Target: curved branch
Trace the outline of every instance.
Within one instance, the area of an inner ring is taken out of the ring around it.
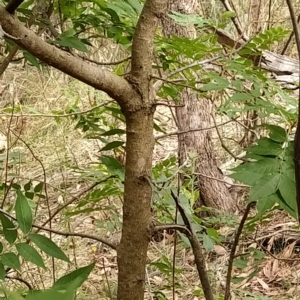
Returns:
[[[13,14],[14,14],[15,10],[21,5],[24,0],[10,0],[8,4],[6,6],[6,8],[5,8],[8,13]]]
[[[79,80],[97,89],[105,92],[119,103],[122,108],[128,105],[128,101],[136,96],[136,92],[132,88],[132,87],[125,79],[118,76],[109,71],[100,68],[82,60],[81,58],[75,57],[68,53],[59,49],[54,46],[47,43],[29,29],[25,28],[21,22],[15,17],[11,15],[2,7],[0,7],[0,24],[5,32],[19,39],[13,41],[18,45],[32,54],[42,61]]]
[[[33,288],[29,282],[24,279],[20,277],[14,276],[10,276],[6,275],[5,278],[12,280],[15,280],[20,282],[24,284],[28,287],[29,290],[32,290]]]

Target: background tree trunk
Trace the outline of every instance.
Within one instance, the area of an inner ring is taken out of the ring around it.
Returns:
[[[188,152],[193,152],[198,154],[196,168],[196,172],[202,175],[197,176],[200,192],[200,198],[197,204],[224,210],[232,213],[236,209],[235,201],[231,196],[224,182],[214,179],[224,179],[217,166],[212,140],[212,135],[211,130],[203,130],[179,135],[179,157],[181,165],[186,159]],[[186,105],[182,107],[176,107],[176,113],[179,130],[184,131],[195,128],[204,128],[212,126],[212,120],[211,115],[213,111],[212,105],[208,99],[200,99],[199,95],[190,89],[184,89],[181,95],[182,102]],[[173,35],[181,37],[196,38],[196,31],[193,25],[183,27],[177,24],[166,15],[162,20],[163,26],[163,32],[166,37]],[[196,14],[197,1],[193,0],[169,0],[168,7],[168,13],[174,11],[186,14]]]

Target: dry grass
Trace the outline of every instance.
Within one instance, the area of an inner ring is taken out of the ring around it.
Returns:
[[[48,193],[51,210],[59,206],[58,202],[61,198],[65,201],[88,186],[89,182],[80,180],[72,167],[85,168],[98,161],[99,150],[101,146],[99,141],[85,139],[82,132],[74,129],[74,122],[67,118],[60,118],[59,122],[50,115],[57,111],[65,111],[77,103],[82,111],[88,110],[95,101],[100,104],[108,100],[107,96],[71,78],[51,69],[47,69],[42,73],[32,68],[21,69],[18,65],[6,70],[2,81],[9,86],[2,95],[0,131],[5,134],[9,131],[14,131],[9,136],[10,151],[19,151],[26,154],[24,161],[10,169],[9,180],[13,177],[19,182],[24,183],[31,179],[35,182],[44,181],[43,168],[46,170],[46,181],[49,185]],[[247,296],[247,292],[268,296],[272,299],[285,299],[296,300],[299,283],[299,255],[297,251],[297,238],[289,242],[290,237],[287,233],[296,224],[282,213],[276,213],[253,234],[245,235],[239,250],[242,254],[251,246],[258,249],[265,235],[267,255],[261,266],[261,270],[251,281],[233,285],[233,291],[237,299],[259,299]],[[64,237],[53,234],[53,239],[70,256],[71,264],[56,261],[54,267],[56,279],[76,267],[84,266],[95,261],[96,266],[88,280],[79,292],[78,299],[108,299],[116,293],[117,269],[115,252],[97,242],[86,239]],[[176,276],[176,299],[203,299],[203,297],[194,295],[194,291],[199,289],[199,282],[191,251],[178,244],[176,254],[176,267],[184,271]],[[54,219],[53,227],[59,230],[81,232],[114,239],[107,231],[96,226],[95,220],[109,220],[109,214],[102,211],[95,212],[74,217],[60,216]],[[207,264],[216,295],[223,293],[229,250],[225,246],[221,250],[217,249],[207,256]],[[172,274],[162,274],[149,265],[147,272],[147,299],[152,299],[153,291],[162,291],[168,299],[172,299]],[[41,271],[29,263],[23,262],[22,274],[34,287],[41,288],[51,286],[53,278],[51,272],[52,264],[51,259],[47,258],[47,272]],[[148,255],[148,261],[154,263],[159,261],[164,255],[171,263],[173,259],[174,245],[172,237],[166,236],[161,243],[151,243]],[[177,140],[174,135],[161,141],[155,146],[154,163],[177,153]],[[283,16],[284,1],[273,1],[271,22],[290,28],[289,19]],[[169,132],[176,131],[176,127],[167,108],[159,107],[156,116],[160,126]],[[234,124],[221,127],[222,136],[227,138],[229,147],[236,144],[230,144],[230,139],[240,137],[242,133]],[[242,13],[245,28],[249,28],[249,5],[255,1],[233,1]],[[221,147],[215,132],[214,138],[219,161],[223,163],[228,161],[229,156]],[[264,0],[260,21],[265,29],[268,16],[268,3]],[[47,205],[40,202],[38,223],[47,218]],[[116,203],[116,210],[120,212],[121,205],[118,200],[108,198],[105,204]],[[250,275],[251,269],[242,270],[234,269],[234,275]],[[15,106],[14,114],[24,115],[16,118],[5,110],[6,106],[11,107]],[[295,56],[295,50],[291,44],[288,51],[290,55]],[[278,239],[282,248],[273,254]],[[283,45],[276,45],[273,50],[281,50]],[[47,116],[32,116],[33,111]],[[11,281],[11,286],[20,287],[15,281]],[[17,137],[19,136],[29,145],[30,149]],[[11,195],[10,202],[14,201],[15,196]],[[228,119],[217,119],[221,123]],[[36,157],[42,162],[42,166]]]
[[[24,114],[24,117],[12,118],[10,129],[17,133],[29,146],[31,150],[13,135],[11,135],[12,151],[18,150],[26,154],[24,162],[13,167],[14,176],[19,182],[23,183],[30,179],[44,181],[42,168],[46,170],[49,198],[51,209],[56,208],[60,197],[65,201],[69,200],[71,194],[77,194],[90,183],[79,180],[77,175],[72,170],[72,166],[84,168],[96,162],[100,146],[96,140],[87,140],[79,130],[74,130],[74,122],[67,118],[63,118],[59,123],[54,118],[29,116],[32,109],[44,115],[50,115],[55,111],[64,111],[71,105],[77,102],[82,111],[91,108],[90,99],[91,94],[100,101],[106,101],[107,97],[72,79],[64,78],[55,71],[51,70],[49,74],[41,75],[36,69],[20,70],[9,69],[4,79],[10,87],[3,96],[8,105],[15,105],[15,113]],[[95,261],[96,266],[90,277],[79,292],[78,299],[109,299],[110,293],[115,294],[117,275],[116,255],[113,251],[91,240],[76,238],[67,238],[53,234],[54,241],[69,255],[72,265],[56,261],[54,268],[57,279],[76,267],[84,266]],[[238,299],[244,298],[247,290],[262,294],[269,295],[274,299],[283,299],[281,295],[293,294],[295,287],[292,270],[296,268],[297,264],[292,266],[290,262],[280,262],[280,270],[285,270],[285,274],[279,273],[279,267],[268,273],[264,270],[275,260],[271,256],[262,264],[262,271],[250,281],[243,284],[242,289],[236,284],[233,291],[238,295]],[[176,253],[176,267],[184,271],[176,276],[176,283],[177,299],[203,299],[194,295],[194,291],[200,289],[197,273],[193,265],[193,256],[190,250],[185,249],[179,244]],[[103,229],[97,228],[94,220],[109,220],[109,214],[99,211],[74,217],[58,216],[53,223],[53,227],[59,230],[86,233],[109,238],[110,234]],[[216,294],[222,294],[226,272],[226,264],[229,254],[228,249],[224,248],[221,252],[216,250],[215,255],[207,257],[209,272]],[[148,267],[148,281],[149,285],[146,299],[150,298],[156,290],[164,293],[168,299],[172,299],[172,275],[159,273],[152,267]],[[49,271],[43,272],[29,263],[23,263],[23,277],[36,287],[42,288],[51,286],[52,282],[51,270],[52,266],[51,259],[45,258]],[[161,243],[151,243],[148,256],[149,262],[158,262],[163,255],[172,263],[173,257],[174,245],[171,237],[167,236]],[[154,159],[155,163],[177,152],[176,136],[163,139],[161,145],[156,145]],[[167,132],[176,131],[170,115],[165,107],[160,107],[157,114],[157,121]],[[47,217],[47,207],[46,203],[41,203],[38,210],[39,222]],[[1,127],[2,132],[7,132],[12,116],[6,114]],[[258,236],[263,236],[269,227],[264,225]],[[278,283],[284,281],[290,287],[278,287]],[[22,108],[19,113],[18,103],[22,103]],[[64,189],[62,183],[66,184],[69,188]],[[107,204],[111,204],[112,199],[107,199]],[[271,278],[273,272],[277,272],[275,277]],[[295,257],[293,252],[289,252],[291,257]],[[246,245],[241,252],[248,250]],[[222,153],[220,147],[217,153]],[[119,203],[116,209],[121,209]],[[42,162],[42,166],[36,157]],[[241,273],[236,269],[237,274]]]

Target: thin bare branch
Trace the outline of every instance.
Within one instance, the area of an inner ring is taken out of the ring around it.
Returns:
[[[41,230],[64,236],[67,237],[71,236],[85,238],[97,241],[102,243],[110,247],[115,250],[117,250],[117,245],[114,244],[106,240],[92,235],[80,233],[70,232],[63,232],[58,230],[52,229],[37,225],[33,224],[32,227]],[[16,218],[15,217],[4,210],[2,209],[0,209],[0,213],[4,214],[5,215],[11,219],[15,221],[16,221]]]
[[[241,28],[241,24],[237,16],[233,16],[235,17],[231,17],[231,19],[238,33],[243,39],[244,41],[248,41],[249,39],[244,33],[243,29]],[[221,0],[222,3],[226,10],[230,12],[234,12],[234,11],[229,2],[227,1],[229,0]]]
[[[215,129],[217,127],[219,127],[227,124],[231,122],[235,121],[235,119],[232,119],[225,122],[221,123],[217,125],[212,126],[203,128],[199,128],[191,129],[183,131],[178,131],[166,134],[161,135],[155,138],[157,140],[158,140],[171,136],[175,135],[179,135],[188,133],[192,132],[208,130]]]
[[[294,163],[295,169],[296,189],[296,197],[298,212],[298,220],[300,223],[300,94],[299,92],[298,99],[298,119],[295,136],[294,143]],[[296,17],[293,6],[291,0],[286,0],[290,13],[291,19],[293,26],[297,48],[299,59],[300,62],[300,35]],[[299,75],[300,73],[300,63],[299,65]],[[300,84],[300,75],[299,77],[299,86]]]
[[[217,181],[222,182],[229,185],[239,187],[247,188],[251,187],[249,185],[239,184],[232,184],[228,182],[225,180],[220,179],[215,177],[210,176],[200,173],[196,172],[192,174],[207,178],[212,180],[216,180]]]
[[[226,300],[230,299],[230,290],[231,276],[235,255],[238,244],[244,225],[246,221],[251,208],[253,206],[253,202],[248,204],[246,208],[243,216],[236,232],[235,237],[230,253],[228,264],[226,280],[226,284],[225,291],[224,300]]]
[[[116,101],[113,100],[111,100],[99,105],[89,108],[89,109],[78,112],[63,114],[26,114],[28,113],[12,114],[14,115],[8,114],[0,113],[0,116],[4,116],[15,117],[19,118],[20,117],[47,117],[45,118],[67,117],[79,115],[83,115],[88,113],[92,111],[107,105],[112,103]]]
[[[74,196],[67,202],[55,210],[51,215],[51,217],[46,220],[42,225],[43,226],[44,226],[48,223],[61,211],[67,207],[71,204],[78,200],[85,194],[94,188],[98,185],[105,182],[111,178],[113,178],[113,176],[110,176],[98,182],[96,182],[82,191],[78,194]]]
[[[188,237],[192,247],[193,253],[195,258],[195,262],[200,279],[204,295],[206,300],[214,300],[214,298],[211,287],[207,272],[206,267],[204,256],[202,252],[202,249],[195,232],[191,223],[188,218],[186,213],[180,202],[178,197],[176,196],[172,190],[171,191],[171,195],[179,211],[186,226],[191,233],[191,235],[186,236]]]

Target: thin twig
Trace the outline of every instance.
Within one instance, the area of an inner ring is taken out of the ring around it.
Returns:
[[[43,178],[44,182],[48,182],[47,181],[46,171],[42,161],[37,156],[32,149],[28,143],[19,136],[18,136],[12,131],[13,134],[18,137],[18,138],[27,148],[30,152],[33,157],[40,165],[42,169],[43,174]],[[52,224],[51,220],[52,220],[50,205],[49,201],[47,185],[45,183],[43,186],[44,188],[45,196],[47,207],[49,218],[49,225],[50,229],[52,228]],[[55,269],[55,261],[53,257],[52,258],[52,266],[53,284],[55,281],[56,276]],[[50,231],[50,239],[52,239],[52,234]]]
[[[20,277],[14,276],[10,276],[6,275],[5,278],[12,280],[15,280],[21,282],[27,286],[29,290],[32,290],[33,288],[29,282],[24,279]]]
[[[72,197],[69,201],[64,204],[51,214],[51,219],[49,218],[41,225],[44,226],[48,223],[61,211],[71,204],[78,200],[83,195],[91,190],[98,185],[105,182],[111,178],[115,177],[114,176],[110,176],[100,181],[93,184],[82,191],[77,195]]]
[[[79,55],[78,56],[84,60],[88,61],[97,65],[109,66],[113,65],[117,65],[127,61],[131,59],[131,56],[130,56],[119,61],[111,62],[99,62],[83,56]]]
[[[9,189],[6,185],[8,178],[8,169],[9,159],[10,145],[11,129],[13,117],[12,117],[14,113],[15,105],[14,97],[13,96],[12,103],[12,112],[11,112],[7,130],[6,135],[6,151],[4,175],[4,184],[5,182],[4,191],[4,196],[1,204],[1,208],[4,208],[5,203],[8,195]]]
[[[206,300],[214,300],[214,297],[212,291],[211,285],[209,280],[208,277],[206,266],[204,256],[202,252],[202,249],[192,225],[187,216],[184,209],[181,204],[178,197],[176,196],[172,190],[171,191],[171,195],[173,199],[176,204],[184,222],[187,227],[192,234],[187,236],[188,237],[192,247],[193,252],[198,273],[201,283],[204,295]]]
[[[235,16],[231,17],[232,22],[234,25],[238,33],[243,39],[243,40],[247,42],[249,39],[244,33],[241,27],[241,24],[236,14]],[[227,0],[221,0],[222,3],[225,8],[228,12],[235,12],[231,7]]]
[[[241,187],[250,188],[250,186],[249,185],[239,184],[234,184],[230,183],[225,180],[224,180],[214,177],[207,175],[206,175],[202,173],[201,173],[196,172],[192,174],[196,175],[201,176],[206,178],[218,181],[229,185],[234,186]]]
[[[49,118],[58,117],[68,117],[72,116],[81,115],[85,114],[102,107],[114,102],[114,100],[109,100],[109,101],[86,110],[80,111],[82,112],[78,112],[63,114],[23,114],[13,114],[12,117],[45,117]],[[12,114],[8,114],[0,113],[0,116],[9,116]]]
[[[161,224],[163,225],[158,225],[154,227],[154,231],[172,230],[175,230],[187,235],[190,235],[191,233],[189,229],[185,226],[177,224]]]
[[[283,48],[280,54],[283,55],[284,55],[290,43],[291,42],[294,35],[294,31],[292,31]],[[300,21],[300,15],[298,15],[297,22],[298,24]]]
[[[246,208],[240,223],[236,232],[234,241],[230,252],[228,264],[226,280],[226,284],[225,291],[224,300],[228,300],[230,296],[230,289],[231,277],[234,259],[236,251],[243,228],[246,221],[251,208],[253,206],[253,202],[248,204]]]
[[[115,250],[117,250],[117,245],[114,244],[106,240],[92,235],[80,233],[70,232],[64,232],[57,230],[48,228],[34,224],[33,223],[32,227],[41,230],[53,233],[67,237],[71,236],[75,236],[83,238],[85,238],[97,241],[102,243],[106,245]],[[2,209],[0,209],[0,213],[1,213],[7,216],[11,219],[15,221],[17,221],[17,219],[15,217],[4,210]]]
[[[104,258],[102,258],[102,263],[104,271],[106,283],[107,284],[109,296],[110,300],[113,300],[113,297],[111,289],[108,278],[107,273],[105,266]]]
[[[298,222],[300,222],[300,93],[299,91],[298,98],[298,120],[294,141],[294,163],[295,169],[296,189],[296,197],[298,212]],[[296,17],[293,6],[291,0],[286,0],[290,13],[290,15],[293,26],[297,48],[298,53],[299,61],[300,62],[300,35]],[[300,63],[299,64],[299,74],[300,72]],[[299,86],[300,84],[300,75],[299,77]]]
[[[156,137],[155,140],[160,140],[160,139],[175,135],[179,135],[188,133],[193,132],[208,130],[215,129],[217,127],[219,127],[227,124],[232,122],[236,120],[236,118],[235,118],[219,124],[217,125],[212,126],[203,128],[188,129],[188,130],[172,132],[173,133],[164,134]]]
[[[213,114],[211,114],[215,127],[219,140],[223,149],[228,153],[236,160],[240,160],[246,162],[250,161],[241,157],[236,156],[225,144],[223,141],[223,139],[219,131],[215,118]]]

